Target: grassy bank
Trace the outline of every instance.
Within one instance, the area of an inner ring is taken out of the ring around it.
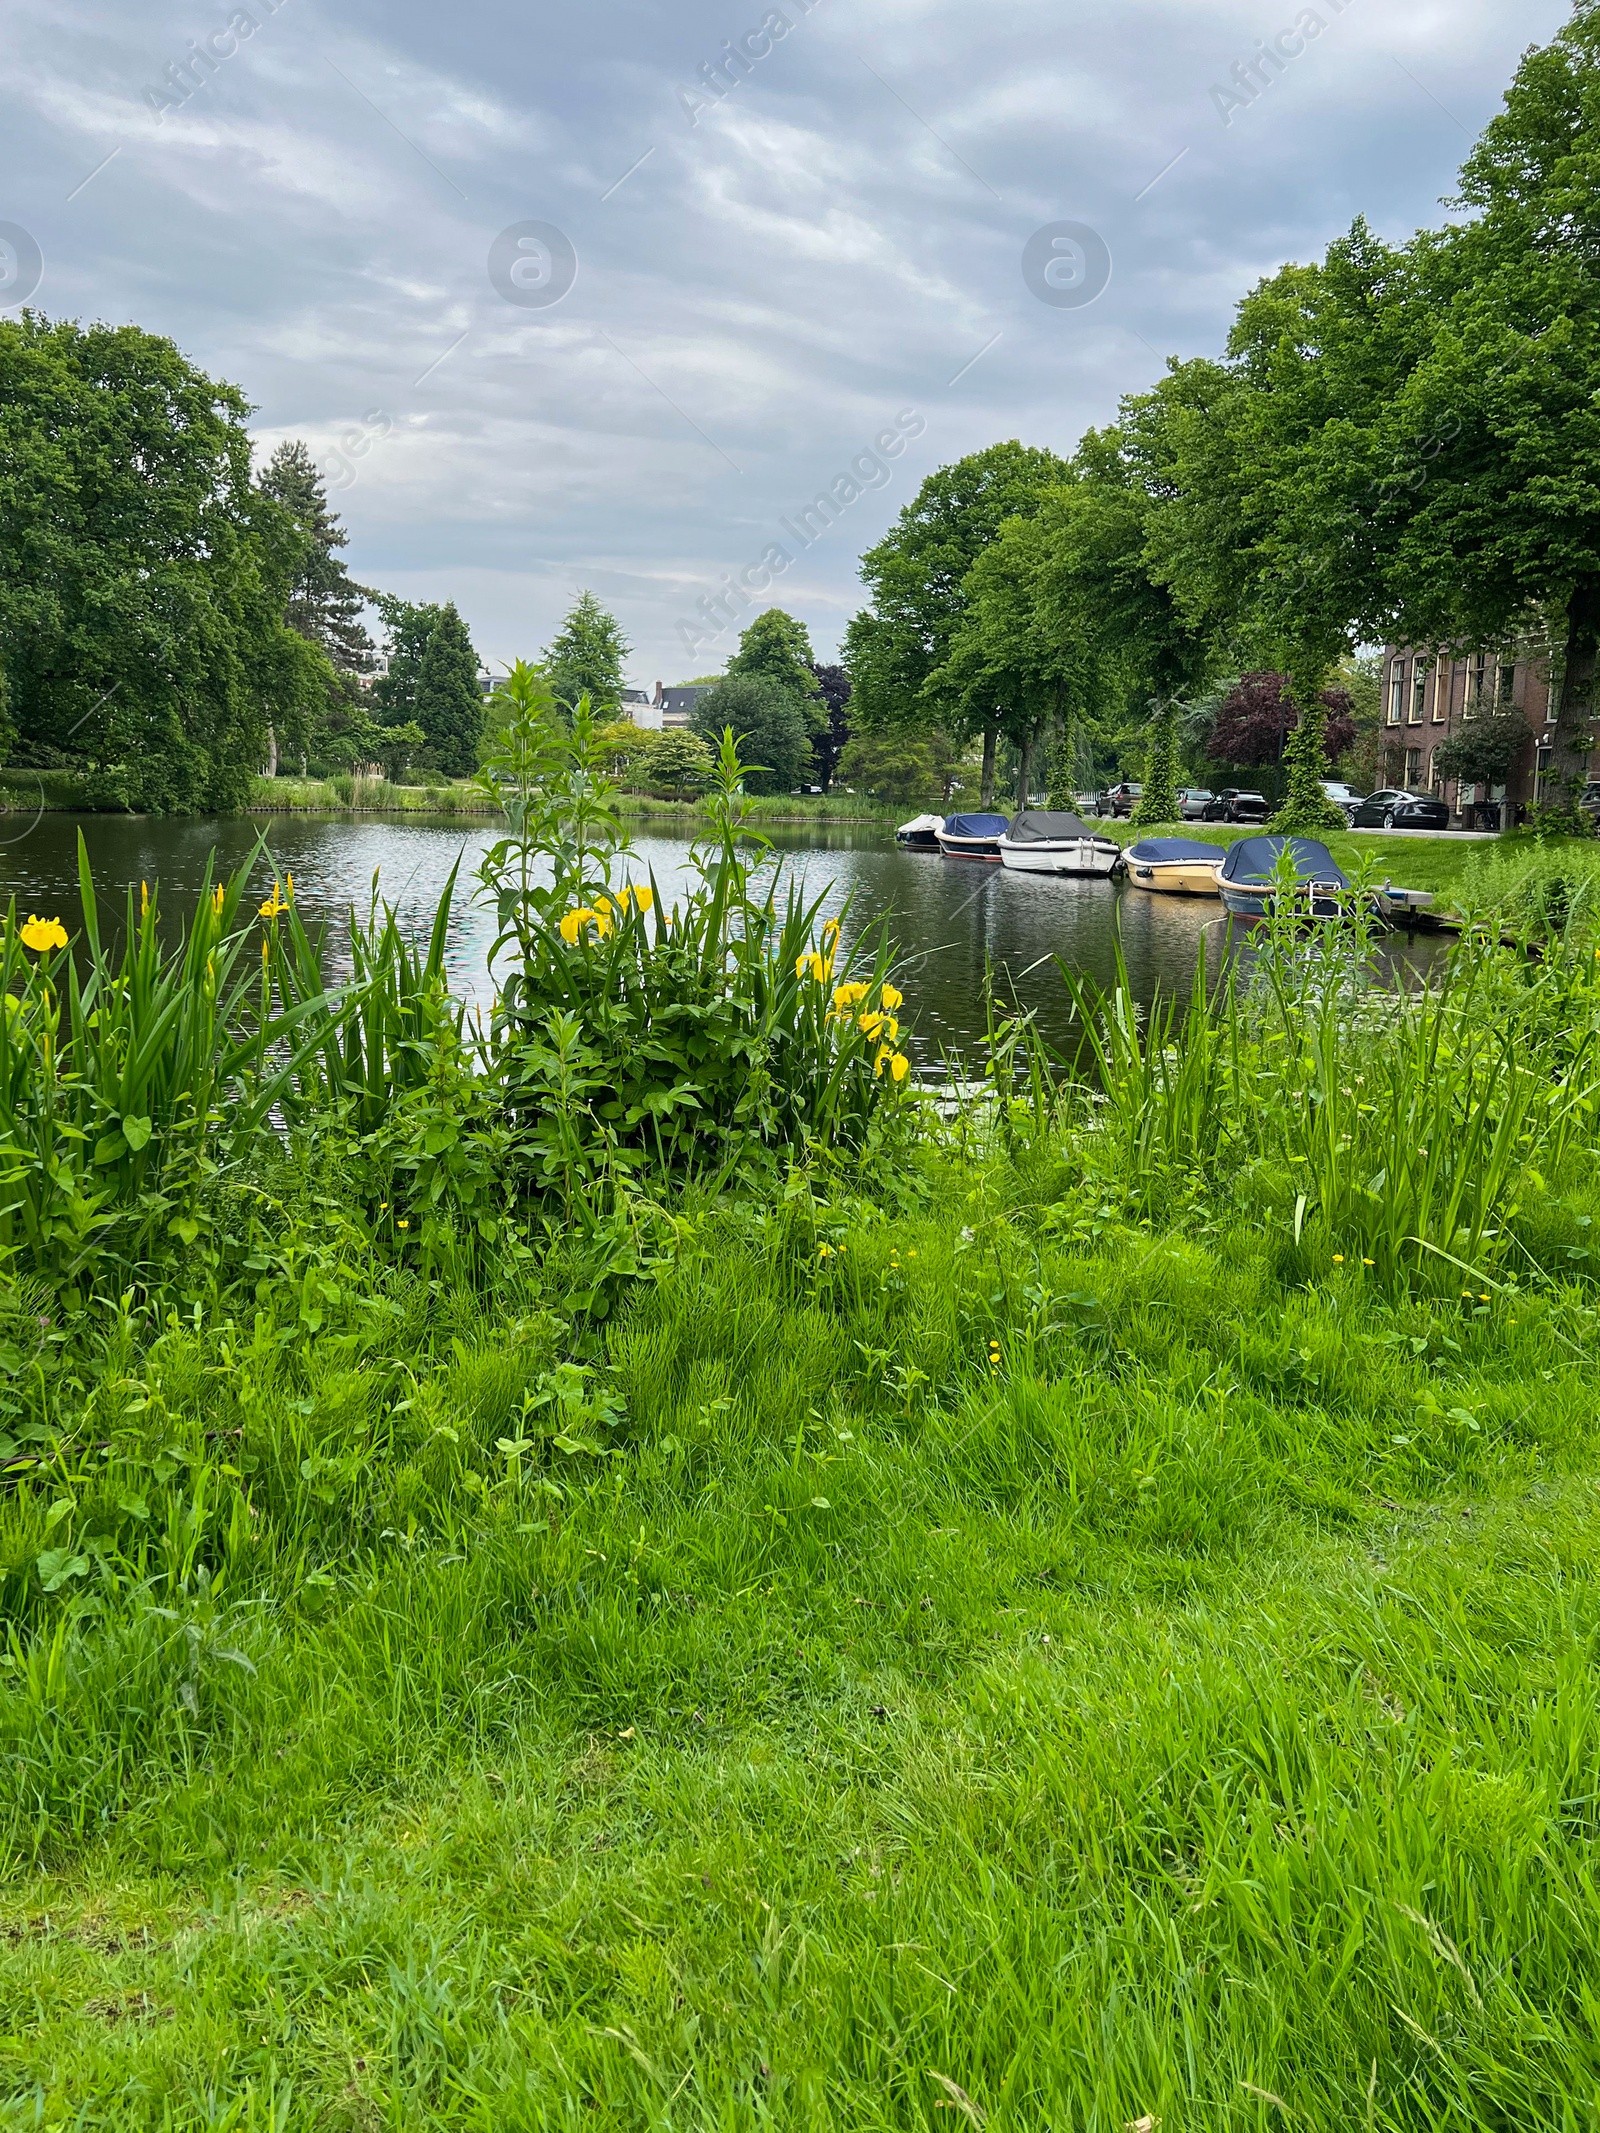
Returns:
[[[369,813],[471,815],[492,816],[497,810],[472,781],[451,781],[430,785],[397,785],[383,779],[287,779],[257,779],[250,804],[253,812]],[[850,795],[765,795],[749,799],[751,821],[794,824],[891,824],[903,818],[903,811]],[[615,803],[621,816],[695,833],[712,818],[708,801],[676,801],[620,790]]]
[[[1308,939],[1284,919],[1262,929],[1249,980],[1197,991],[1184,1018],[1078,989],[1086,1055],[1052,1065],[1017,1020],[994,1027],[985,1089],[948,1115],[916,1090],[887,944],[857,969],[807,903],[772,895],[725,759],[712,850],[670,917],[613,870],[623,834],[587,726],[542,728],[532,686],[498,771],[514,833],[488,862],[512,961],[497,1013],[479,1027],[443,989],[447,904],[425,955],[380,919],[351,937],[352,986],[333,996],[285,891],[254,912],[224,883],[168,952],[153,903],[112,962],[40,920],[0,942],[0,1162],[8,1183],[0,1336],[0,1859],[0,2121],[50,2129],[706,2128],[1154,2127],[1581,2128],[1600,2089],[1593,1869],[1600,1758],[1594,1222],[1600,1211],[1600,928],[1578,883],[1533,960],[1488,928],[1454,946],[1429,990],[1378,991],[1360,910]]]

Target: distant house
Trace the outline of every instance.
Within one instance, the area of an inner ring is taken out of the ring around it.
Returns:
[[[1464,822],[1469,811],[1487,802],[1506,803],[1510,815],[1538,800],[1550,765],[1557,701],[1546,653],[1529,647],[1459,656],[1389,645],[1384,658],[1381,738],[1384,782],[1411,790],[1436,792]],[[1505,784],[1491,787],[1446,779],[1435,763],[1436,748],[1482,710],[1513,704],[1522,712],[1529,734],[1522,755]]]
[[[658,706],[644,689],[629,687],[621,691],[617,714],[620,719],[628,719],[637,727],[648,730],[660,730],[661,722]]]
[[[681,730],[689,727],[694,709],[701,698],[710,693],[715,684],[699,684],[665,687],[658,680],[655,690],[654,706],[659,710],[659,725],[666,730]]]

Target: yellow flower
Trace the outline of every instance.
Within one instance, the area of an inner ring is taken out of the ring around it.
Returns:
[[[225,899],[225,891],[223,886],[219,884],[212,891],[212,907],[214,915],[220,917]]]
[[[291,870],[286,876],[287,889],[286,893],[288,901],[292,901],[295,892],[295,888],[293,875]]]
[[[909,1071],[909,1059],[904,1053],[897,1053],[890,1062],[890,1070],[894,1080],[897,1084],[905,1079]]]
[[[36,915],[31,915],[28,921],[21,929],[21,937],[25,946],[39,954],[67,946],[68,936],[58,919],[43,920]]]
[[[649,884],[637,884],[632,886],[631,893],[637,908],[641,913],[649,911],[653,904],[653,892]]]
[[[832,944],[837,941],[840,930],[840,923],[836,920],[829,920],[823,927],[822,936],[825,947],[831,948]]]
[[[258,915],[266,920],[274,920],[290,907],[284,895],[282,885],[275,880],[272,897],[259,906]]]
[[[564,916],[559,923],[559,931],[564,941],[569,945],[575,944],[578,940],[584,925],[596,921],[597,913],[589,907],[578,907]]]
[[[1334,1254],[1332,1262],[1335,1265],[1342,1265],[1344,1262],[1344,1255],[1340,1254]]]
[[[598,911],[607,914],[613,913],[616,908],[609,897],[603,894],[596,898],[596,907]]]
[[[864,983],[852,981],[836,987],[832,996],[835,1007],[844,1010],[849,1009],[866,997],[870,987]]]
[[[817,952],[802,952],[796,961],[796,978],[803,978],[809,974],[817,983],[825,983],[831,975],[832,961]]]
[[[148,916],[149,904],[149,891],[147,881],[141,880],[141,918]]]
[[[398,1228],[405,1230],[409,1228],[409,1221],[405,1218],[400,1218],[397,1224]]]
[[[819,1248],[818,1254],[819,1260],[825,1260],[834,1255],[834,1247],[824,1242]]]
[[[1362,1264],[1369,1267],[1374,1266],[1375,1262],[1373,1259],[1364,1257],[1362,1260]]]
[[[894,1010],[903,1004],[903,994],[885,981],[880,990],[880,1001],[885,1010]]]

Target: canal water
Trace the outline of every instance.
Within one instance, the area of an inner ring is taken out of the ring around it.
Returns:
[[[1059,1044],[1072,1037],[1071,1006],[1056,963],[1106,984],[1113,976],[1118,942],[1138,999],[1188,990],[1203,947],[1210,968],[1220,965],[1228,937],[1220,903],[1149,895],[1100,880],[1055,880],[898,848],[887,829],[773,827],[773,865],[800,879],[852,937],[886,916],[902,959],[901,983],[921,1068],[935,1072],[943,1058],[970,1059],[984,1028],[985,971],[992,972],[1000,997],[1034,1010],[1046,1035]],[[483,1002],[493,994],[487,961],[495,930],[491,911],[472,897],[473,874],[499,827],[486,821],[290,816],[257,820],[45,815],[30,827],[0,819],[0,906],[13,893],[23,915],[61,916],[72,928],[77,907],[77,837],[82,827],[97,892],[115,906],[102,914],[103,931],[120,911],[128,885],[159,882],[164,912],[186,918],[210,863],[227,872],[252,857],[263,897],[277,873],[294,872],[297,903],[308,924],[330,920],[330,970],[339,975],[345,963],[342,936],[350,907],[366,910],[375,887],[414,932],[425,933],[451,866],[462,863],[447,965],[456,991]],[[628,878],[653,876],[668,901],[687,878],[688,839],[656,833],[636,836]],[[1437,942],[1393,938],[1385,952],[1401,979],[1437,952]]]

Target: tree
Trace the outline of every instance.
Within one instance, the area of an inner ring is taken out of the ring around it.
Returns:
[[[296,440],[281,443],[260,477],[257,487],[286,511],[305,539],[301,559],[290,587],[286,620],[303,638],[322,647],[335,671],[348,675],[369,673],[374,663],[372,641],[360,618],[364,605],[375,596],[352,581],[336,550],[348,545],[348,533],[328,505],[325,487],[304,444]]]
[[[1518,707],[1507,704],[1470,718],[1433,752],[1434,767],[1444,777],[1470,783],[1506,784],[1531,740],[1526,718]]]
[[[726,674],[760,674],[794,690],[807,704],[821,702],[807,625],[780,608],[771,608],[758,615],[741,633],[737,650],[727,662]]]
[[[799,781],[808,753],[808,733],[801,701],[793,689],[765,674],[731,674],[697,701],[691,720],[696,732],[714,744],[726,727],[741,741],[741,755],[751,767],[746,778],[747,789],[754,794],[790,792]]]
[[[0,322],[0,703],[20,751],[34,763],[89,771],[132,804],[155,811],[232,809],[243,804],[268,752],[268,728],[297,737],[326,696],[330,669],[324,653],[288,627],[284,618],[305,538],[287,511],[253,486],[245,397],[197,370],[169,341],[132,327],[87,327],[26,313]]]
[[[446,603],[439,611],[422,655],[416,679],[413,717],[425,736],[426,760],[449,777],[469,777],[477,771],[484,720],[483,704],[478,682],[478,660],[465,625],[453,603]]]
[[[1011,440],[972,454],[926,478],[889,533],[862,557],[860,571],[870,593],[870,606],[852,619],[846,634],[845,661],[852,677],[854,722],[861,731],[916,730],[940,725],[955,738],[980,732],[984,746],[983,804],[992,798],[995,751],[1002,721],[1001,709],[974,692],[971,674],[950,669],[952,646],[966,616],[968,573],[1006,521],[1037,511],[1043,491],[1067,471],[1055,454]]]
[[[1153,704],[1149,748],[1140,798],[1133,810],[1130,820],[1133,827],[1145,828],[1178,820],[1178,781],[1177,711],[1175,701],[1169,697],[1166,701]]]
[[[592,592],[581,591],[543,657],[549,683],[557,700],[569,708],[587,691],[594,716],[601,721],[615,716],[622,698],[624,664],[632,649],[613,614],[604,608]]]
[[[700,789],[709,780],[714,766],[712,752],[697,734],[679,728],[663,732],[655,742],[648,757],[647,772],[651,787],[679,800]]]
[[[1286,677],[1268,670],[1243,675],[1221,699],[1204,742],[1207,755],[1215,762],[1254,767],[1283,760],[1287,738],[1298,725],[1298,712],[1287,690]],[[1328,714],[1323,737],[1326,768],[1335,764],[1355,742],[1357,732],[1351,695],[1343,686],[1322,689],[1319,700]]]
[[[811,668],[826,721],[825,729],[812,735],[812,750],[818,773],[818,781],[825,792],[830,789],[842,754],[851,737],[849,707],[852,690],[848,670],[840,664],[813,663]]]
[[[906,733],[888,732],[854,735],[846,744],[835,774],[852,789],[900,806],[934,808],[944,803],[949,775],[949,747],[943,736],[935,730]]]
[[[607,770],[614,777],[627,776],[628,782],[637,787],[652,782],[649,766],[662,737],[658,732],[636,726],[630,718],[610,720],[596,729],[595,744],[602,750]]]
[[[386,670],[373,682],[370,693],[384,720],[400,724],[411,719],[415,709],[417,683],[427,643],[443,609],[434,603],[415,604],[393,595],[379,593],[374,597],[384,626]]]

